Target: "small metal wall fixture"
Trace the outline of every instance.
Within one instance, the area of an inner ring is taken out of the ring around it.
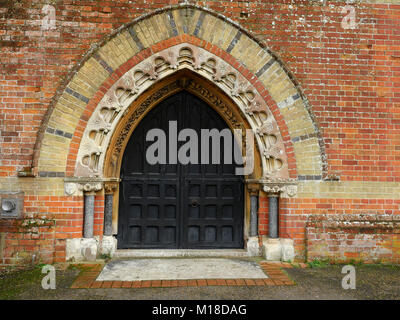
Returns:
[[[5,219],[18,219],[23,217],[24,194],[24,192],[17,192],[1,191],[0,189],[0,218]]]

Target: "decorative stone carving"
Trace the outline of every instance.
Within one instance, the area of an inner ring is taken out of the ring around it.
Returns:
[[[95,193],[103,189],[103,182],[101,181],[91,181],[83,180],[78,178],[76,179],[66,179],[65,181],[64,188],[66,195],[71,196],[80,196],[84,193]]]
[[[288,185],[287,187],[286,185],[286,190],[284,191],[284,195],[290,197],[294,197],[297,193],[297,186],[293,185]]]
[[[105,182],[104,185],[104,189],[106,194],[112,194],[117,190],[118,184],[117,182]]]
[[[79,191],[78,187],[76,183],[65,183],[65,185],[64,186],[66,195],[70,196],[77,195],[78,191]]]
[[[249,192],[250,196],[258,196],[259,192],[259,185],[255,183],[249,183],[248,185],[247,183],[247,188]]]
[[[192,80],[189,80],[186,87],[190,91],[199,93],[204,98],[211,104],[218,108],[224,114],[225,118],[234,128],[244,130],[245,128],[241,124],[239,120],[235,117],[233,113],[227,105],[219,98],[212,93],[206,88],[205,88],[198,83]]]
[[[108,91],[98,105],[87,124],[78,153],[75,171],[75,176],[86,177],[101,177],[103,173],[105,153],[109,146],[110,140],[120,120],[130,107],[137,97],[157,81],[170,75],[177,70],[189,69],[212,82],[234,100],[254,132],[258,133],[255,138],[259,149],[263,155],[262,164],[264,177],[283,178],[289,178],[287,163],[287,159],[282,138],[277,124],[266,103],[252,84],[241,74],[229,64],[220,58],[202,48],[189,44],[181,44],[161,51],[146,59],[124,74]],[[171,88],[163,88],[160,92],[146,100],[133,112],[127,126],[119,136],[113,150],[112,158],[117,161],[123,144],[133,125],[148,108],[150,104],[161,96],[167,93],[162,90],[171,90]],[[239,129],[242,125],[238,119],[234,119],[232,110],[218,98],[210,94],[207,89],[200,86],[193,81],[189,81],[186,85],[188,89],[201,91],[202,97],[207,97],[209,102],[221,109],[228,120],[237,122],[232,126]],[[116,163],[113,172],[117,173]]]
[[[253,101],[252,100],[246,108],[245,106],[245,112],[248,114],[253,116],[256,113],[263,113],[266,115],[268,115],[266,108],[262,104],[260,101],[254,100]]]
[[[132,127],[135,123],[144,113],[154,101],[156,101],[162,98],[172,91],[176,90],[179,86],[178,82],[173,82],[159,90],[144,101],[130,117],[127,122],[126,125],[120,133],[113,147],[112,157],[112,168],[113,172],[108,173],[112,176],[116,173],[117,169],[117,164],[124,142],[128,137],[129,132],[130,132]]]
[[[103,187],[101,182],[85,182],[87,183],[80,184],[80,189],[86,193],[94,193],[98,191],[102,190]]]
[[[271,135],[275,130],[273,122],[267,121],[263,123],[263,125],[257,128],[257,133],[261,136],[267,135]]]
[[[277,182],[275,183],[271,183],[263,184],[263,190],[268,193],[281,194],[281,197],[294,197],[297,193],[297,185],[293,184],[287,184],[291,182]]]

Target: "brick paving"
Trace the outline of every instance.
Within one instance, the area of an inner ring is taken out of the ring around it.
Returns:
[[[210,286],[282,286],[293,285],[296,283],[284,272],[283,268],[290,268],[297,267],[304,268],[308,266],[303,263],[296,264],[261,261],[259,264],[263,271],[268,277],[267,279],[200,279],[178,280],[154,280],[132,281],[95,281],[105,265],[101,264],[85,264],[80,266],[86,268],[78,276],[70,287],[75,289],[82,288],[153,288],[187,287]]]

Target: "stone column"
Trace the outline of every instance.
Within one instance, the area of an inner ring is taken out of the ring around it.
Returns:
[[[257,237],[258,235],[258,197],[259,191],[258,186],[253,185],[249,185],[248,187],[250,196],[250,231],[249,233],[250,237]]]
[[[279,194],[271,193],[269,193],[268,196],[269,203],[268,228],[268,232],[269,238],[278,238],[279,236]]]
[[[105,196],[104,217],[104,235],[107,236],[112,236],[112,225],[113,211],[113,207],[114,193],[118,186],[114,183],[105,183]]]
[[[94,192],[89,192],[91,193],[85,193],[84,196],[84,230],[83,234],[84,238],[93,238],[94,232],[93,234],[94,218]]]
[[[260,250],[258,234],[258,202],[259,186],[256,184],[248,184],[247,187],[250,197],[250,220],[249,237],[247,241],[247,252],[249,256],[260,256]]]
[[[94,238],[94,203],[95,193],[103,188],[101,183],[85,183],[82,188],[84,193],[84,227],[83,238]]]
[[[263,189],[267,194],[269,201],[269,214],[268,233],[268,237],[263,238],[263,254],[267,261],[291,261],[294,256],[293,240],[289,239],[279,239],[279,202],[280,196],[285,197],[292,197],[296,194],[297,188],[294,183],[294,181],[278,181],[274,183],[264,183]]]
[[[115,251],[117,248],[117,239],[113,235],[112,221],[113,217],[113,206],[114,194],[117,189],[118,185],[117,181],[107,181],[104,186],[105,192],[104,220],[104,230],[102,239],[101,244],[101,254],[107,255],[111,257],[113,256]]]
[[[66,239],[66,260],[81,261],[95,261],[98,254],[98,246],[99,242],[94,235],[94,221],[95,193],[103,189],[103,182],[96,179],[86,178],[74,177],[65,179],[65,193],[69,196],[84,196],[83,238],[76,238]]]

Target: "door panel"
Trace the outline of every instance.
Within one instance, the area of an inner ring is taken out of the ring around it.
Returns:
[[[183,201],[183,224],[189,228],[183,228],[183,235],[182,240],[184,248],[241,248],[243,245],[243,229],[242,231],[243,219],[242,215],[243,209],[243,185],[234,179],[228,180],[219,178],[209,179],[190,179],[185,179],[185,183]]]
[[[178,248],[179,207],[178,203],[179,179],[125,179],[121,185],[121,190],[123,206],[123,210],[121,216],[122,220],[119,231],[122,241],[121,248]]]
[[[167,99],[148,113],[132,134],[125,151],[121,171],[118,241],[118,248],[243,248],[243,177],[235,175],[235,166],[222,164],[162,164],[150,165],[146,160],[146,150],[154,141],[145,141],[147,132],[154,128],[162,129],[167,135],[167,150],[169,146],[168,131],[170,121],[177,121],[178,134],[184,127],[195,130],[199,139],[198,163],[201,163],[201,129],[216,129],[220,131],[228,127],[221,117],[203,101],[186,92],[181,92]],[[223,144],[221,139],[220,157],[222,162],[224,155]],[[177,143],[178,149],[186,142],[182,141]],[[167,161],[170,156],[167,151]]]

